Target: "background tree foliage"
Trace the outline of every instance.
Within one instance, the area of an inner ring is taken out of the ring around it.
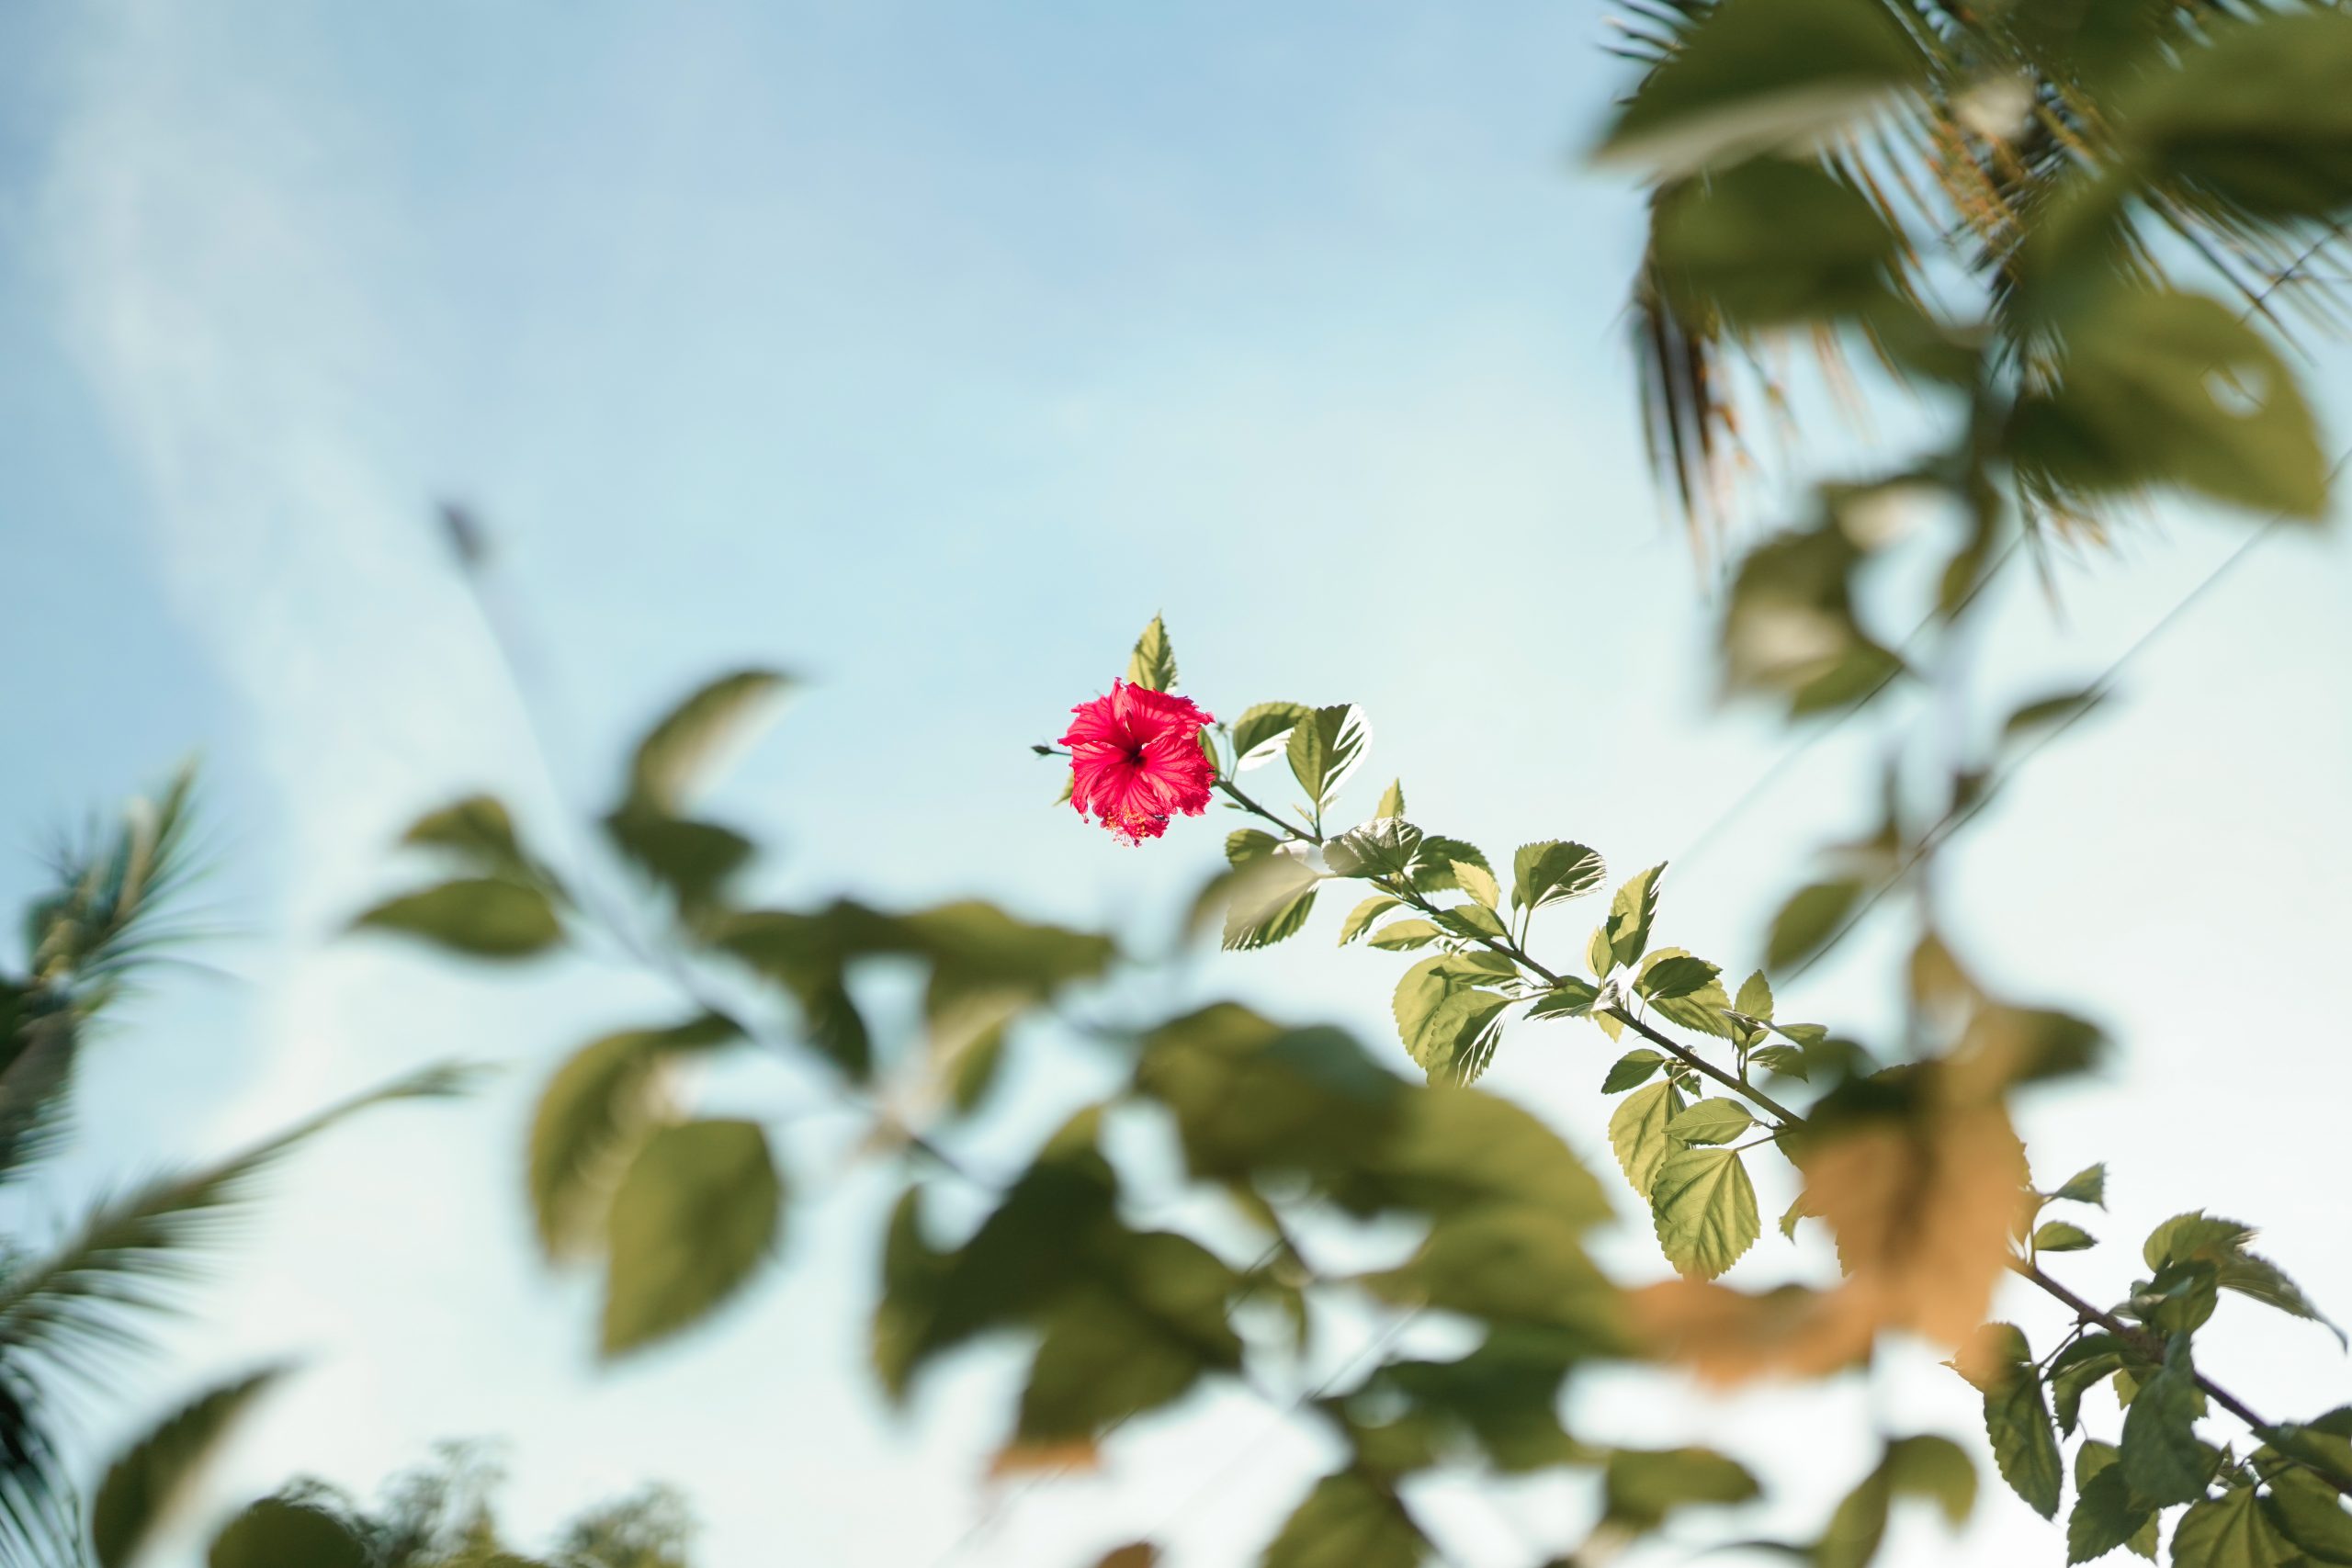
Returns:
[[[2001,996],[1973,971],[1921,872],[2011,773],[2104,695],[2105,682],[2018,707],[1988,738],[1894,732],[1880,817],[1829,851],[1770,924],[1766,967],[1739,980],[1666,941],[1665,866],[1611,878],[1596,848],[1538,837],[1504,858],[1415,823],[1400,780],[1359,820],[1371,726],[1352,705],[1263,702],[1216,730],[1218,790],[1246,816],[1193,920],[1243,951],[1308,931],[1329,884],[1358,882],[1337,939],[1401,954],[1392,1048],[1231,1003],[1138,1017],[1117,979],[1137,962],[1103,935],[1031,923],[989,906],[756,908],[733,896],[753,846],[691,809],[699,762],[782,678],[750,671],[707,685],[649,734],[624,773],[602,838],[620,874],[550,863],[490,799],[460,801],[410,830],[444,874],[362,918],[478,958],[534,958],[598,934],[673,986],[676,1010],[587,1044],[549,1080],[532,1136],[529,1195],[548,1258],[604,1271],[603,1352],[620,1357],[694,1323],[745,1285],[779,1248],[790,1206],[784,1161],[762,1125],[697,1115],[677,1072],[715,1051],[821,1063],[899,1185],[873,1320],[874,1372],[890,1396],[981,1337],[1019,1336],[1031,1364],[996,1462],[1003,1470],[1082,1465],[1112,1433],[1211,1380],[1236,1380],[1329,1428],[1345,1454],[1264,1548],[1268,1568],[1425,1562],[1438,1552],[1405,1489],[1438,1465],[1595,1472],[1599,1513],[1556,1561],[1598,1560],[1690,1510],[1741,1505],[1758,1485],[1728,1455],[1596,1445],[1563,1424],[1563,1388],[1594,1364],[1647,1360],[1720,1383],[1849,1375],[1889,1329],[1940,1341],[1979,1391],[1996,1472],[2036,1512],[2065,1516],[2066,1560],[2156,1551],[2164,1520],[2182,1567],[2352,1562],[2352,1409],[2273,1419],[2198,1371],[2199,1337],[2223,1290],[2325,1325],[2244,1224],[2191,1212],[2157,1227],[2129,1294],[2100,1305],[2065,1285],[2052,1259],[2093,1246],[2102,1167],[2041,1187],[2011,1126],[2012,1100],[2099,1060],[2103,1032],[2047,999]],[[1988,573],[2053,524],[2103,526],[2118,502],[2178,491],[2281,518],[2321,518],[2332,468],[2276,328],[2352,198],[2352,19],[2334,7],[2092,0],[1962,9],[1930,0],[1672,0],[1635,7],[1640,75],[1598,152],[1653,180],[1651,240],[1635,292],[1658,461],[1698,512],[1739,428],[1737,360],[1792,334],[1833,355],[1860,348],[1942,414],[1935,443],[1819,488],[1795,525],[1743,546],[1721,620],[1723,690],[1803,720],[1863,704],[1899,681],[1967,696],[1964,622]],[[966,1157],[1008,1039],[1077,996],[1130,1013],[1089,1031],[1125,1078],[1002,1173]],[[1589,1023],[1628,1049],[1606,1071],[1617,1198],[1540,1121],[1473,1086],[1510,1036]],[[1913,920],[1900,1038],[1869,1043],[1778,1013],[1772,982],[1800,972],[1866,917],[1900,909]],[[1869,1562],[1905,1497],[1964,1518],[1978,1490],[1969,1450],[1939,1434],[1897,1432],[1798,1555],[1829,1565]],[[1747,1161],[1790,1160],[1802,1193],[1777,1227],[1826,1226],[1843,1271],[1833,1287],[1736,1291],[1716,1279],[1764,1236]],[[1143,1226],[1110,1129],[1138,1120],[1165,1128],[1223,1217],[1194,1233]],[[1623,1202],[1645,1211],[1673,1279],[1611,1280],[1585,1247]],[[1316,1383],[1301,1348],[1335,1311],[1391,1324],[1370,1366]],[[1919,630],[1898,644],[1871,625],[1882,563],[1932,557]],[[2030,1280],[2064,1311],[2041,1340],[1984,1318],[2005,1274]],[[877,1037],[861,999],[882,975],[912,973],[923,996],[918,1033]],[[1396,1336],[1424,1313],[1474,1327],[1466,1352],[1430,1359],[1393,1351]],[[1125,674],[1155,690],[1178,679],[1167,628],[1150,624]],[[1240,782],[1280,762],[1297,789],[1286,811]],[[2083,1395],[2105,1383],[2120,1415],[2096,1438]],[[1414,1239],[1364,1266],[1398,1221]],[[1103,1562],[1153,1562],[1141,1541]]]

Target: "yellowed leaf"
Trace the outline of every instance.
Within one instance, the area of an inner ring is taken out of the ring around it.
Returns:
[[[988,1474],[994,1479],[1027,1474],[1057,1475],[1091,1472],[1100,1467],[1099,1445],[1086,1439],[1033,1444],[1011,1443],[994,1457]]]
[[[1653,1357],[1686,1367],[1703,1381],[1724,1387],[1767,1377],[1811,1378],[1827,1375],[1857,1361],[1869,1351],[1879,1320],[1870,1286],[1850,1284],[1825,1292],[1792,1286],[1755,1295],[1711,1281],[1680,1279],[1630,1292],[1625,1316]]]

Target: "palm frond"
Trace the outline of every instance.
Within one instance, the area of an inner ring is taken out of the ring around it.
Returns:
[[[154,799],[134,799],[112,831],[93,829],[58,845],[50,857],[56,887],[31,907],[26,920],[31,987],[71,1002],[79,1012],[96,1012],[119,993],[141,963],[186,936],[169,925],[177,897],[201,869],[192,852],[196,775],[192,763],[180,769]]]

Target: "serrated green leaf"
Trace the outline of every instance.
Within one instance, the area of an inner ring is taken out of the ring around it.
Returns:
[[[1291,733],[1315,711],[1306,705],[1284,702],[1261,703],[1248,708],[1233,725],[1232,739],[1237,756],[1236,772],[1257,767],[1283,754]],[[1401,816],[1401,796],[1398,810],[1381,809],[1378,816]]]
[[[2126,1545],[2154,1520],[2155,1512],[2132,1495],[2117,1461],[2117,1450],[2110,1445],[2087,1438],[2077,1452],[2076,1499],[2067,1520],[2068,1564],[2085,1563]]]
[[[1668,1122],[1683,1109],[1683,1098],[1671,1083],[1663,1081],[1635,1092],[1621,1104],[1609,1122],[1609,1141],[1632,1188],[1645,1200],[1651,1199],[1657,1169],[1675,1146],[1667,1131]]]
[[[1284,941],[1303,928],[1314,906],[1319,874],[1300,857],[1277,852],[1227,873],[1234,879],[1227,886],[1222,945],[1227,951],[1253,951]]]
[[[1285,749],[1292,773],[1318,810],[1333,798],[1361,764],[1367,751],[1370,737],[1369,723],[1361,708],[1349,703],[1317,708],[1293,728]]]
[[[2342,1495],[2332,1486],[2302,1469],[2286,1468],[2272,1476],[2266,1505],[2272,1525],[2290,1543],[2319,1563],[2352,1565],[2352,1515],[2346,1512]]]
[[[2240,1487],[2215,1498],[2199,1498],[2183,1514],[2175,1529],[2171,1558],[2177,1568],[2287,1568],[2301,1561],[2291,1544],[2278,1532],[2251,1487]]]
[[[2087,1249],[2097,1245],[2096,1238],[2079,1227],[2064,1222],[2043,1223],[2033,1232],[2032,1246],[2037,1252],[2069,1252]]]
[[[1495,942],[1507,941],[1509,932],[1495,911],[1480,904],[1472,903],[1439,910],[1437,917],[1447,929],[1467,940]]]
[[[1420,830],[1409,823],[1394,818],[1375,818],[1327,841],[1323,847],[1326,863],[1334,875],[1371,879],[1403,875],[1412,864],[1424,839]]]
[[[1495,909],[1501,897],[1500,889],[1491,871],[1482,863],[1465,861],[1451,861],[1450,864],[1457,888],[1489,911]]]
[[[1599,886],[1607,874],[1600,855],[1584,845],[1560,840],[1544,840],[1521,846],[1513,855],[1514,881],[1511,897],[1514,908],[1532,909],[1587,894]]]
[[[1638,1049],[1623,1055],[1609,1070],[1600,1088],[1603,1094],[1615,1094],[1638,1086],[1655,1074],[1668,1059],[1657,1052],[1646,1049]]]
[[[1793,894],[1773,919],[1767,942],[1767,967],[1781,969],[1813,956],[1835,935],[1863,892],[1860,883],[1850,879],[1813,884]]]
[[[285,1374],[275,1367],[214,1389],[181,1408],[125,1451],[110,1466],[91,1504],[90,1544],[99,1568],[126,1568],[185,1506],[207,1469],[252,1404]]]
[[[1719,967],[1675,948],[1652,953],[1642,964],[1635,982],[1636,992],[1654,1002],[1690,996],[1718,977]]]
[[[1491,870],[1486,856],[1476,847],[1464,840],[1442,835],[1426,836],[1410,874],[1413,890],[1425,895],[1459,890],[1453,869],[1456,863],[1465,863]]]
[[[1588,1015],[1599,994],[1597,987],[1575,976],[1562,976],[1555,987],[1533,1003],[1527,1015],[1530,1019],[1554,1017],[1580,1017]]]
[[[1739,1155],[1728,1148],[1683,1146],[1667,1155],[1657,1168],[1650,1195],[1656,1231],[1668,1260],[1687,1276],[1711,1280],[1728,1269],[1758,1238],[1760,1224],[1755,1193]]]
[[[1369,945],[1374,948],[1392,951],[1402,951],[1426,945],[1444,934],[1438,926],[1426,919],[1408,919],[1392,922],[1369,938]]]
[[[2137,1495],[2160,1506],[2203,1497],[2210,1469],[2206,1450],[2195,1435],[2194,1423],[2199,1412],[2199,1393],[2183,1355],[2167,1358],[2167,1367],[2140,1383],[2125,1413],[2120,1443],[2121,1469],[2127,1482]]]
[[[1808,1077],[1809,1066],[1802,1052],[1795,1047],[1781,1045],[1770,1045],[1754,1050],[1749,1054],[1748,1062],[1770,1071],[1803,1079]]]
[[[628,792],[630,801],[662,815],[677,816],[695,784],[725,749],[741,739],[791,682],[778,671],[747,669],[722,676],[697,689],[656,724],[639,743],[632,758]]]
[[[1173,691],[1178,680],[1177,665],[1162,618],[1156,615],[1140,635],[1131,653],[1125,677],[1129,684],[1158,692]]]
[[[1401,779],[1394,780],[1384,793],[1374,815],[1378,817],[1403,817],[1406,810],[1404,792],[1401,787]]]
[[[561,942],[562,928],[548,897],[536,887],[497,878],[461,878],[387,900],[356,918],[355,927],[393,931],[419,938],[451,952],[480,958],[509,961],[535,956]]]
[[[1662,863],[1634,876],[1620,886],[1614,897],[1606,928],[1611,956],[1617,965],[1631,965],[1647,951],[1651,927],[1657,909],[1659,879],[1666,866]]]
[[[1743,1103],[1726,1097],[1717,1096],[1698,1100],[1668,1122],[1668,1135],[1687,1145],[1721,1145],[1734,1141],[1755,1126],[1755,1118]]]
[[[2055,1418],[2062,1433],[2073,1434],[2078,1420],[2081,1396],[2088,1388],[2115,1371],[2123,1364],[2123,1343],[2109,1334],[2084,1335],[2058,1352],[2052,1359],[2047,1372]]]
[[[1992,1324],[1981,1331],[1977,1344],[1962,1357],[1960,1365],[1983,1393],[1985,1426],[1999,1472],[2016,1494],[2045,1518],[2055,1518],[2063,1480],[2063,1462],[2041,1382],[2022,1333],[2009,1324]]]
[[[1388,895],[1374,895],[1363,900],[1346,918],[1340,933],[1339,945],[1348,945],[1368,931],[1373,921],[1390,909],[1402,907],[1399,899]]]
[[[2104,1208],[2104,1189],[2106,1174],[2103,1163],[2098,1163],[2077,1172],[2049,1196],[2055,1200],[2063,1200],[2086,1203]]]
[[[1743,982],[1732,1005],[1736,1011],[1768,1024],[1772,1018],[1773,998],[1769,981],[1764,972],[1759,969],[1755,971]]]
[[[706,1120],[659,1129],[640,1146],[613,1197],[608,1224],[610,1250],[601,1340],[601,1354],[611,1359],[652,1343],[696,1323],[740,1289],[775,1249],[782,1214],[783,1187],[762,1127],[750,1121]]]

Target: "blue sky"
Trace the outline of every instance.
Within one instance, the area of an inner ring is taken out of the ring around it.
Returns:
[[[604,791],[627,736],[701,674],[747,660],[800,670],[811,685],[722,796],[777,848],[775,895],[996,896],[1031,911],[1153,931],[1216,855],[1215,821],[1130,852],[1050,807],[1052,775],[1023,750],[1115,673],[1138,625],[1165,610],[1193,694],[1222,713],[1270,697],[1364,703],[1376,738],[1361,792],[1401,771],[1420,818],[1487,845],[1577,836],[1627,867],[1678,857],[1782,751],[1770,726],[1710,707],[1707,587],[1644,474],[1620,317],[1640,199],[1574,162],[1615,80],[1598,6],[628,6],[21,0],[0,13],[0,556],[16,588],[0,643],[15,676],[0,819],[17,846],[203,751],[221,857],[207,897],[238,934],[130,1016],[94,1063],[70,1186],[205,1153],[409,1066],[458,1054],[517,1064],[475,1104],[383,1113],[309,1156],[146,1384],[158,1404],[225,1367],[292,1348],[309,1369],[237,1450],[222,1498],[307,1468],[366,1489],[440,1437],[504,1436],[526,1527],[652,1475],[684,1483],[707,1522],[710,1563],[1051,1564],[1161,1522],[1182,1568],[1239,1561],[1324,1456],[1238,1395],[1122,1438],[1102,1475],[1006,1500],[981,1478],[1010,1368],[989,1360],[936,1381],[908,1421],[879,1412],[860,1371],[868,1179],[795,1212],[792,1261],[706,1333],[610,1374],[590,1366],[587,1292],[531,1263],[515,1173],[532,1089],[568,1044],[661,1010],[658,992],[589,971],[516,982],[337,937],[344,918],[396,877],[386,846],[418,808],[486,784],[540,812]],[[2044,1175],[2111,1161],[2118,1243],[2197,1202],[2254,1221],[2321,1303],[2352,1312],[2338,1154],[2293,1109],[2343,1079],[2328,988],[2346,932],[2345,548],[2301,534],[2275,536],[2132,668],[2125,697],[1983,819],[1951,886],[1974,955],[1998,979],[2107,1018],[2127,1046],[2109,1081],[2037,1102],[2027,1120]],[[2167,510],[2090,570],[2062,566],[2064,613],[2008,581],[1985,633],[1986,711],[2102,668],[2243,537],[2244,523]],[[1872,741],[1860,725],[1783,770],[1764,799],[1668,882],[1668,937],[1742,968],[1806,846],[1850,823]],[[1802,1445],[1773,1438],[1786,1394],[1717,1403],[1631,1379],[1590,1391],[1595,1427],[1629,1438],[1718,1438],[1774,1472],[1799,1532],[1863,1463],[1855,1390],[1799,1399]],[[1385,1035],[1390,959],[1331,947],[1328,920],[1276,954],[1198,958],[1183,981]],[[551,722],[553,786],[428,522],[451,495],[492,523]],[[1571,1483],[1510,1489],[1498,1505],[1441,1482],[1423,1502],[1455,1562],[1510,1568],[1589,1506]],[[2352,1394],[2327,1338],[2236,1309],[2217,1371],[2258,1404],[2317,1410]],[[1598,1036],[1528,1029],[1497,1072],[1605,1166]],[[1965,1433],[1973,1398],[1924,1351],[1891,1357],[1878,1404],[1894,1421]],[[1859,1024],[1884,1018],[1889,930],[1797,989],[1800,1011]],[[1906,1528],[1905,1562],[2052,1552],[2045,1528],[2001,1494],[1961,1540]],[[729,1074],[710,1093],[782,1117],[791,1087]],[[2082,1262],[2092,1294],[2128,1280],[2129,1244]],[[830,1183],[836,1148],[796,1148],[803,1185]],[[1088,1087],[1033,1074],[1041,1115]],[[1611,1243],[1629,1268],[1656,1267],[1633,1225]],[[22,855],[0,863],[0,897],[32,885]]]

